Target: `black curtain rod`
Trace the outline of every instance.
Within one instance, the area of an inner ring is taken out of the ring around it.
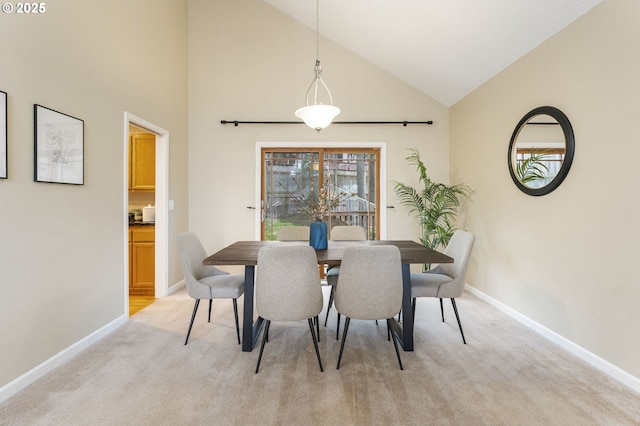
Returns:
[[[428,120],[430,121],[335,121],[330,124],[367,124],[365,125],[374,124],[401,124],[406,127],[409,124],[419,124],[432,125],[434,121]],[[237,127],[240,124],[306,124],[301,121],[249,121],[227,120],[221,120],[221,124],[232,124]]]

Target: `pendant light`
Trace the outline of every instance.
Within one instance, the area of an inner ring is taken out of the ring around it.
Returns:
[[[315,77],[311,83],[307,91],[305,101],[306,106],[296,110],[295,115],[304,121],[306,125],[314,129],[318,132],[330,124],[335,117],[340,113],[340,109],[334,106],[330,90],[321,78],[322,69],[320,64],[319,53],[319,0],[316,0],[316,51],[317,55],[314,69]],[[323,103],[323,92],[328,96],[329,105]],[[312,102],[310,105],[310,98],[312,98]]]

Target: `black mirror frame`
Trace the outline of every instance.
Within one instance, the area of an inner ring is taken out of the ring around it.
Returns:
[[[513,133],[510,142],[508,152],[508,162],[509,172],[514,183],[523,192],[532,196],[539,196],[548,194],[555,190],[563,181],[567,175],[570,169],[573,160],[575,148],[575,139],[573,129],[569,120],[565,114],[557,108],[550,106],[542,106],[534,109],[529,112],[520,120]],[[542,114],[549,115],[555,119],[560,125],[564,135],[565,141],[565,156],[561,167],[558,173],[553,180],[543,187],[539,188],[530,188],[523,184],[517,177],[513,168],[512,159],[512,149],[514,148],[516,139],[522,128],[532,117]]]

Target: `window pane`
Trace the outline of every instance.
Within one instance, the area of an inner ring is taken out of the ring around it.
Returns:
[[[376,222],[375,218],[376,210],[376,155],[372,153],[325,153],[324,172],[330,183],[331,191],[344,194],[344,201],[336,208],[332,212],[328,221],[329,228],[338,225],[353,225],[362,226],[365,230],[369,239],[376,239]]]
[[[277,232],[280,227],[294,225],[309,225],[310,217],[295,200],[308,200],[312,194],[317,194],[318,188],[318,152],[265,152],[264,176],[265,192],[263,200],[264,228],[264,239],[269,240],[277,239]]]
[[[336,225],[351,225],[362,226],[370,239],[377,239],[377,223],[376,212],[378,165],[379,149],[330,149],[314,148],[303,151],[293,151],[272,148],[263,150],[263,189],[261,210],[262,224],[262,238],[266,240],[275,240],[281,226],[308,225],[312,219],[309,213],[304,207],[317,200],[319,188],[323,182],[327,182],[330,195],[341,194],[342,200],[339,206],[335,207],[326,219],[329,230]]]

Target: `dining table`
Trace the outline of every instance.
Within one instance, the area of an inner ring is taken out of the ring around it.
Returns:
[[[397,246],[400,252],[403,287],[402,307],[401,312],[402,316],[401,323],[395,320],[391,321],[391,331],[397,336],[404,351],[413,351],[414,347],[413,333],[414,329],[414,322],[411,295],[411,264],[430,264],[453,263],[454,259],[442,253],[410,240],[370,240],[366,241],[329,241],[327,249],[323,250],[316,250],[318,265],[339,265],[347,248],[355,246],[390,245]],[[254,321],[254,284],[259,250],[265,246],[281,244],[292,244],[309,245],[309,241],[238,241],[212,254],[203,260],[204,265],[224,266],[229,265],[244,266],[244,292],[242,338],[242,352],[252,352],[264,321],[259,315]]]

